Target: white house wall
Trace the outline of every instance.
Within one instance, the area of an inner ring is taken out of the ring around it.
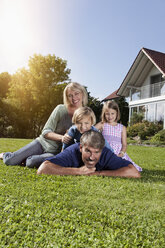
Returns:
[[[154,106],[153,113],[154,120],[151,121],[157,120],[156,119],[156,115],[159,110],[158,108],[157,110],[157,104],[161,103],[164,104],[164,111],[163,109],[164,113],[163,127],[165,130],[165,95],[161,96],[152,98],[144,99],[143,99],[136,101],[129,102],[129,121],[130,123],[131,112],[131,108],[143,106],[145,105],[146,106],[152,106],[150,105]],[[146,112],[145,115],[145,119],[148,119],[146,115]]]
[[[165,95],[161,95],[163,96],[160,96],[152,98],[147,98],[139,100],[134,101],[130,101],[129,104],[130,107],[144,104],[153,103],[157,103],[163,101],[164,103],[165,99]]]

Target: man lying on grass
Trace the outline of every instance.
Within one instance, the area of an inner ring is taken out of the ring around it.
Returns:
[[[104,138],[101,133],[91,130],[86,132],[81,136],[80,143],[81,144],[77,143],[70,146],[62,152],[55,156],[48,158],[42,163],[38,169],[37,174],[64,175],[94,175],[105,176],[126,177],[139,178],[140,174],[134,166],[128,161],[116,156],[111,150],[104,146],[105,142]]]

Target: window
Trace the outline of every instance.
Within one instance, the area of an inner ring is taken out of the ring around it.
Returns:
[[[150,81],[150,97],[153,97],[160,96],[161,90],[161,86],[162,86],[161,82],[163,81],[162,74],[156,74],[158,75],[151,76]]]
[[[137,107],[132,107],[131,110],[131,115],[132,117],[133,113],[137,113]]]
[[[139,100],[140,98],[140,93],[139,89],[133,89],[131,90],[132,96],[131,95],[132,101]]]

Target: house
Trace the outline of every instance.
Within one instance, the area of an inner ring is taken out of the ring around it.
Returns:
[[[142,48],[135,59],[127,74],[119,88],[115,93],[120,96],[124,96],[124,97],[128,98],[129,104],[129,121],[134,112],[139,113],[143,113],[145,119],[152,122],[162,121],[165,130],[165,53],[163,53],[152,50],[146,48]],[[113,99],[106,97],[104,101],[108,99]]]

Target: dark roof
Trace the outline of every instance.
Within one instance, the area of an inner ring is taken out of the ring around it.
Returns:
[[[163,73],[164,75],[165,73],[165,53],[163,53],[156,51],[145,48],[142,48],[143,51],[147,53],[147,54],[160,69]]]
[[[118,94],[122,96],[128,96],[129,92],[127,85],[128,86],[132,86],[133,83],[135,87],[140,87],[142,82],[143,82],[146,77],[151,69],[153,65],[159,70],[163,77],[165,77],[165,53],[160,52],[145,48],[142,48],[139,52],[134,61],[132,65],[126,75],[118,90]]]
[[[102,100],[103,101],[111,100],[117,98],[121,97],[118,95],[117,94],[118,90],[115,91],[111,94]]]
[[[126,75],[118,90],[115,91],[101,101],[105,101],[117,98],[121,96],[128,96],[129,92],[126,86],[132,85],[132,81],[136,87],[140,87],[140,83],[143,82],[143,81],[151,69],[153,65],[154,64],[162,74],[164,78],[165,76],[165,53],[160,52],[145,48],[142,48],[139,52],[134,61],[132,65]]]

